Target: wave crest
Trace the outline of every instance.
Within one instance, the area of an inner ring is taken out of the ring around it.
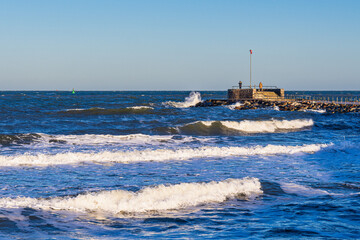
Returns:
[[[277,120],[255,121],[250,120],[236,121],[198,121],[193,123],[187,124],[179,128],[181,133],[194,134],[203,134],[208,135],[217,134],[242,133],[269,133],[282,132],[297,131],[314,125],[313,119],[296,119],[294,120]]]
[[[153,187],[147,187],[137,192],[126,191],[122,190],[105,191],[96,193],[91,193],[75,196],[77,197],[61,197],[49,199],[41,199],[21,197],[13,199],[11,198],[0,198],[0,206],[4,208],[12,208],[27,207],[48,210],[67,210],[84,212],[89,211],[104,211],[116,214],[123,212],[136,212],[159,211],[184,208],[207,203],[219,202],[223,202],[230,198],[234,198],[240,196],[247,198],[262,194],[260,181],[256,178],[245,178],[243,179],[230,179],[218,182],[200,183],[182,183],[168,186],[160,185]]]
[[[155,108],[148,106],[133,106],[131,107],[127,107],[127,109],[133,109],[137,110],[142,109],[151,109],[151,110]]]
[[[165,144],[170,147],[191,143],[205,143],[213,140],[212,138],[199,136],[199,137],[176,135],[157,135],[135,134],[122,135],[102,134],[63,135],[53,135],[41,133],[32,133],[28,134],[8,135],[0,135],[0,146],[6,147],[14,145],[21,145],[25,148],[33,150],[39,150],[49,148],[53,148],[56,144],[56,149],[66,149],[70,146],[78,146],[82,147],[89,146],[104,146],[112,148],[127,148],[132,147],[143,148],[155,146],[161,146]]]
[[[309,144],[311,145],[293,146],[272,145],[249,147],[212,147],[190,148],[182,148],[174,150],[170,149],[144,150],[126,151],[112,152],[106,151],[98,153],[61,153],[53,155],[44,154],[32,155],[4,156],[0,156],[0,166],[30,166],[34,165],[39,166],[74,164],[85,162],[107,163],[112,162],[124,163],[135,162],[158,161],[181,160],[187,160],[197,158],[224,157],[237,156],[268,155],[285,154],[314,153],[328,146],[327,144]]]
[[[96,145],[119,144],[126,145],[130,144],[141,145],[157,145],[165,142],[169,144],[172,143],[181,143],[194,141],[194,137],[179,136],[171,135],[155,135],[137,134],[121,135],[99,134],[70,135],[54,135],[40,134],[44,142],[55,143],[65,143],[75,145]],[[195,139],[200,141],[199,137]]]

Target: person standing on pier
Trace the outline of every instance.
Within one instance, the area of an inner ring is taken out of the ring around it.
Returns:
[[[242,81],[239,81],[239,89],[242,89]]]

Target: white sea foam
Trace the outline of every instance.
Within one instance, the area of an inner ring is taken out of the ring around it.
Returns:
[[[277,111],[281,111],[280,110],[278,106],[274,106],[273,109],[273,110]]]
[[[331,195],[330,193],[324,190],[311,188],[306,186],[300,185],[293,183],[283,183],[282,182],[281,187],[285,192],[289,193],[293,193],[299,195],[312,197],[311,196],[327,195]]]
[[[231,110],[235,110],[236,107],[239,107],[245,105],[239,102],[235,102],[237,103],[230,105],[226,105],[225,107],[230,109]]]
[[[237,130],[252,133],[270,132],[270,133],[283,130],[294,130],[312,126],[314,124],[312,119],[298,119],[294,120],[280,120],[258,121],[249,121],[247,120],[239,122],[227,121],[223,121],[222,124],[228,128],[236,129]]]
[[[298,119],[294,120],[277,120],[255,121],[248,120],[238,121],[200,121],[193,123],[187,125],[190,125],[200,123],[210,128],[214,123],[219,123],[223,126],[227,128],[236,130],[241,132],[252,133],[272,133],[280,131],[291,130],[297,130],[313,126],[314,123],[312,119]]]
[[[105,211],[114,214],[125,212],[133,213],[151,211],[158,211],[178,209],[209,203],[223,202],[230,198],[235,198],[238,196],[249,198],[262,194],[260,181],[256,178],[245,178],[243,179],[230,179],[218,182],[200,183],[183,183],[169,186],[161,185],[145,188],[137,192],[133,192],[121,190],[106,191],[95,193],[89,193],[72,197],[62,197],[47,199],[40,199],[24,197],[12,198],[0,198],[0,208],[22,208],[26,207],[47,210],[65,210],[85,212],[90,211]]]
[[[75,112],[80,111],[78,112],[87,111],[93,111],[100,110],[104,110],[105,108],[98,107],[94,107],[94,108],[83,109],[83,108],[67,109],[64,111],[69,112]]]
[[[223,157],[236,156],[268,155],[285,154],[312,153],[316,152],[328,146],[327,144],[309,144],[311,145],[293,146],[272,145],[249,147],[212,147],[190,148],[182,148],[174,150],[170,149],[145,150],[123,151],[112,152],[107,151],[96,153],[74,153],[74,152],[54,154],[52,155],[48,154],[28,155],[27,154],[12,156],[0,156],[0,166],[42,166],[66,164],[76,164],[84,162],[90,162],[103,163],[116,162],[120,163],[143,162],[150,161],[187,160],[197,158]]]
[[[196,123],[200,123],[208,127],[213,126],[211,125],[217,121],[198,121],[194,123]],[[190,125],[193,124],[193,123],[188,124]]]
[[[77,108],[76,108],[74,109],[67,109],[64,111],[83,111],[87,109]]]
[[[322,113],[326,113],[326,110],[324,109],[306,109],[302,111],[307,112]]]
[[[131,107],[127,107],[127,109],[133,109],[137,110],[146,109],[155,109],[153,107],[147,106],[133,106]]]
[[[193,106],[194,106],[198,103],[201,102],[201,94],[198,92],[191,92],[188,97],[186,97],[184,102],[180,102],[168,101],[163,104],[178,108],[187,108]]]

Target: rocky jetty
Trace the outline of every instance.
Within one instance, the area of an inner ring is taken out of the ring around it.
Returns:
[[[281,111],[307,111],[305,110],[325,111],[328,113],[339,113],[360,112],[360,104],[343,104],[339,103],[329,102],[302,100],[293,101],[293,100],[272,101],[256,99],[248,100],[239,101],[240,105],[234,107],[235,109],[242,110],[254,109],[265,108],[275,108]],[[236,103],[231,101],[225,100],[210,100],[212,99],[201,102],[194,106],[197,107],[206,107],[217,106],[230,105]]]

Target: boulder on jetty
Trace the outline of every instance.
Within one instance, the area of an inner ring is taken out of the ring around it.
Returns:
[[[304,100],[293,101],[291,100],[273,101],[257,99],[251,99],[249,100],[245,100],[239,101],[242,105],[234,107],[235,109],[242,110],[254,109],[263,108],[272,108],[277,107],[281,111],[294,111],[317,110],[322,110],[328,113],[339,113],[360,112],[360,104],[343,104],[331,102],[314,101]],[[194,106],[197,107],[203,107],[220,106],[234,104],[234,101],[222,100],[211,100],[211,99],[199,103]]]

